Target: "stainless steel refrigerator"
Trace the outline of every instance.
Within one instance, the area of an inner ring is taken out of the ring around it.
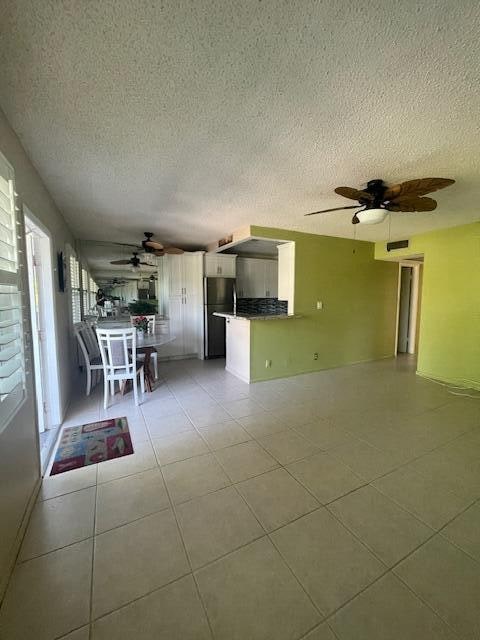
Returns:
[[[225,357],[225,344],[226,322],[225,318],[213,316],[213,312],[233,312],[235,278],[223,278],[214,277],[210,278],[204,278],[204,293],[205,351],[205,358]]]

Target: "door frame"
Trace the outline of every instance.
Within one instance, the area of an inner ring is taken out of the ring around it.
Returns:
[[[398,357],[398,337],[400,314],[401,273],[402,267],[408,267],[412,268],[412,278],[410,300],[410,306],[408,340],[408,348],[407,353],[412,355],[416,353],[417,334],[417,326],[419,303],[420,281],[420,271],[422,263],[411,260],[399,260],[398,265],[397,306],[396,313],[395,338],[395,345],[394,356]]]
[[[41,262],[42,266],[40,273],[42,295],[40,304],[43,306],[42,311],[45,327],[45,335],[44,340],[45,348],[41,350],[43,377],[42,381],[43,395],[47,405],[45,430],[57,428],[62,423],[62,413],[60,392],[58,358],[57,353],[56,300],[54,282],[54,268],[53,245],[51,233],[31,211],[27,206],[23,204],[26,234],[28,222],[34,227],[42,241],[39,244]],[[30,298],[30,306],[33,311],[34,300]],[[27,265],[29,280],[29,293],[30,291],[30,273]],[[32,340],[37,339],[32,333]],[[38,368],[35,366],[35,374]]]

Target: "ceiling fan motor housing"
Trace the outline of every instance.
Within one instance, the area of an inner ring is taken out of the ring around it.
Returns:
[[[373,196],[373,201],[359,201],[363,204],[367,204],[367,208],[379,208],[383,202],[385,192],[387,188],[382,179],[375,179],[368,182],[365,191],[369,193]]]

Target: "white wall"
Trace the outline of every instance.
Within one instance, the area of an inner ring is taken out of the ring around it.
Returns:
[[[21,526],[30,500],[39,480],[40,474],[37,431],[33,393],[30,387],[27,399],[12,422],[0,436],[0,599],[15,551]],[[53,256],[56,257],[57,251],[64,251],[66,242],[74,244],[73,238],[63,218],[53,202],[39,176],[0,109],[0,150],[15,170],[16,191],[19,195],[19,202],[27,205],[30,210],[51,233],[53,245]],[[57,326],[57,351],[60,355],[59,369],[61,402],[64,409],[68,402],[74,374],[74,361],[70,353],[71,345],[69,337],[70,313],[68,293],[58,293],[57,278],[55,271],[55,311]]]

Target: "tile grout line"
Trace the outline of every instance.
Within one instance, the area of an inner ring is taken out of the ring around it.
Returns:
[[[207,609],[200,592],[199,586],[195,577],[192,566],[190,557],[188,553],[179,522],[177,513],[164,475],[160,464],[159,467],[162,478],[170,505],[171,510],[175,520],[178,535],[180,539],[185,557],[187,561],[193,581],[195,585],[196,592],[202,607],[212,640],[214,639],[213,628],[208,615]],[[151,444],[158,464],[158,457],[152,442]]]
[[[364,485],[362,486],[372,486],[375,490],[380,491],[375,487],[371,484],[380,478],[381,478],[392,473],[397,470],[407,465],[417,459],[425,456],[434,451],[450,444],[459,438],[463,437],[464,436],[468,433],[474,430],[477,427],[472,427],[472,428],[468,430],[463,433],[459,434],[453,438],[452,439],[440,444],[432,449],[406,462],[401,464],[400,466],[393,469],[380,476],[376,477],[368,482]],[[474,500],[471,504],[467,505],[461,512],[457,514],[450,520],[439,529],[433,529],[434,532],[432,536],[431,536],[421,544],[415,549],[410,552],[410,554],[409,554],[400,560],[387,571],[392,572],[394,576],[395,575],[392,570],[412,554],[416,552],[419,549],[425,544],[426,544],[433,538],[437,535],[442,535],[441,532],[445,527],[461,515],[477,502],[478,502],[478,500]],[[145,423],[147,434],[149,438],[150,445],[152,446],[154,453],[155,457],[157,460],[157,466],[159,467],[165,486],[171,504],[172,510],[176,518],[176,506],[171,499],[165,481],[162,470],[162,466],[158,463],[158,461],[155,450],[153,447],[152,438],[149,430],[147,424],[147,420],[142,411],[142,415]],[[180,404],[182,407],[183,413],[185,413],[192,424],[197,433],[202,437],[202,435],[199,431],[199,427],[198,429],[193,423],[190,417],[183,407],[180,402]],[[340,497],[332,501],[326,505],[321,505],[317,508],[325,507],[332,516],[335,517],[335,515],[328,509],[328,505],[333,503],[342,498]],[[369,442],[365,440],[370,446],[372,446],[382,453],[387,453],[389,452],[381,449],[380,449],[375,445],[373,445]],[[457,548],[470,558],[472,557],[462,549],[459,547],[454,543],[450,543],[450,541],[447,541],[451,544]],[[244,481],[243,480],[236,483],[231,483],[233,484],[229,485],[234,487],[238,495],[239,491],[237,486],[236,485]],[[106,482],[113,482],[124,477],[129,477],[137,474],[129,474],[126,476],[122,476],[119,478],[115,478],[112,480]],[[96,505],[97,500],[96,499],[98,487],[98,479],[96,485],[95,502],[95,517],[96,515],[96,511],[97,503]],[[438,407],[434,407],[433,409],[431,408],[421,411],[419,415],[421,415],[428,412],[433,410]],[[181,538],[183,543],[183,537],[177,519],[177,527]],[[223,408],[222,403],[216,400],[209,394],[215,401],[216,405],[221,406],[219,407]],[[274,470],[275,469],[270,469],[257,475],[263,475],[270,472]],[[262,444],[258,442],[256,437],[252,436],[253,441],[257,442],[257,443],[261,448]],[[419,596],[406,585],[413,594],[419,599],[423,602]],[[199,385],[199,386],[203,388],[201,384],[196,379],[192,377],[192,380],[195,380],[195,383]],[[233,420],[241,426],[243,426],[238,421],[238,419],[232,416]],[[289,472],[285,465],[280,465],[280,467],[275,467],[278,468],[285,468],[288,474]],[[406,513],[410,513],[409,511],[400,505],[398,505],[402,510],[408,512]],[[186,551],[185,544],[184,547],[186,555],[190,565],[190,562],[188,554]],[[93,577],[92,575],[91,586],[91,594],[93,590]],[[207,446],[210,450],[210,452],[214,454],[214,450],[210,448],[207,441]],[[438,406],[444,406],[450,403],[447,400],[446,402]],[[395,501],[387,496],[387,498],[393,502],[393,503],[397,504]],[[420,521],[422,521],[414,515],[416,514],[411,514],[413,517]],[[92,569],[93,567],[93,562],[94,552],[92,552]],[[228,553],[221,557],[225,557],[227,556],[231,553],[233,553],[233,551]],[[344,522],[340,522],[340,524],[349,530],[343,523]],[[163,585],[163,586],[157,589],[153,590],[156,591],[162,588],[167,585]],[[95,531],[95,527],[96,525],[94,523],[94,538],[96,534]],[[97,466],[96,474],[98,478],[98,464]],[[82,489],[76,490],[77,492],[89,487],[85,487]],[[352,437],[359,437],[352,433]],[[141,473],[147,471],[145,470],[141,471],[136,473]],[[301,482],[294,478],[297,482],[298,482],[303,486]],[[351,493],[359,489],[359,487],[355,489],[350,493]],[[224,489],[223,488],[215,490],[215,492]],[[123,608],[123,606],[129,606],[127,605],[131,603],[127,603],[127,604],[122,606],[121,608]],[[68,495],[68,493],[72,493],[74,492],[69,492],[66,494],[60,494],[63,495]],[[295,427],[291,427],[292,430],[295,431]],[[289,522],[282,526],[288,526]],[[375,580],[370,584],[374,584],[377,580]],[[437,612],[434,612],[437,617],[442,618],[435,613]],[[248,506],[251,512],[251,510],[247,502],[247,508]],[[339,609],[343,608],[344,604],[339,608]],[[427,523],[425,523],[427,526],[431,528]],[[329,453],[327,449],[325,453]],[[418,473],[423,476],[424,475],[419,472]],[[265,534],[269,537],[269,533]],[[193,576],[193,568],[191,572]],[[362,437],[357,439],[362,440]],[[54,496],[54,498],[57,497],[61,497],[59,496]],[[246,544],[251,544],[252,541],[248,543]],[[214,562],[220,559],[217,559],[212,562]],[[245,479],[249,481],[250,478]],[[193,499],[197,498],[197,496],[195,496]],[[476,561],[476,560],[477,559],[473,558],[472,559]],[[180,578],[175,579],[179,581]],[[365,588],[370,588],[368,587],[372,585],[367,585],[369,586]],[[241,496],[244,501],[246,500]],[[304,516],[299,516],[299,518],[303,517]],[[443,535],[442,538],[446,539]],[[209,392],[205,390],[207,394]],[[148,515],[146,516],[142,516],[144,517],[148,517]],[[198,590],[198,584],[197,586],[197,592]],[[200,598],[201,598],[200,594],[198,594]],[[208,614],[207,616],[207,622],[208,620]],[[301,460],[305,459],[306,458],[302,458]],[[205,565],[203,566],[209,566],[207,565],[209,564]],[[356,594],[355,598],[356,596],[360,594]],[[175,397],[176,398],[175,394],[173,394]],[[232,446],[236,446],[234,445],[229,445]],[[215,493],[213,492],[208,492],[211,493]],[[117,525],[120,526],[124,526],[122,525]],[[289,565],[286,562],[287,566]],[[411,415],[415,415],[417,414],[413,414]],[[215,458],[216,460],[216,456],[214,456]],[[346,464],[344,463],[342,462],[342,464]],[[255,476],[253,477],[257,477],[259,476]],[[351,532],[354,536],[353,532]],[[348,468],[348,465],[344,465],[347,466]],[[361,592],[358,593],[362,593],[362,590]],[[247,399],[249,398],[244,398]],[[316,454],[311,454],[314,455]],[[311,456],[306,456],[309,457]],[[278,527],[281,528],[283,527]],[[74,544],[76,543],[71,543]],[[66,545],[69,546],[71,545]],[[243,545],[246,546],[248,545]],[[190,574],[185,574],[188,575]],[[143,597],[145,596],[140,596]],[[91,607],[91,602],[90,605]],[[333,615],[335,614],[330,614]],[[332,616],[327,616],[330,617]]]
[[[96,528],[97,508],[98,484],[98,466],[97,464],[96,474],[96,478],[94,508],[93,529],[92,552],[91,572],[90,583],[89,612],[89,640],[92,640],[93,636],[92,618],[93,614],[94,581],[95,565],[96,542],[95,535]]]

